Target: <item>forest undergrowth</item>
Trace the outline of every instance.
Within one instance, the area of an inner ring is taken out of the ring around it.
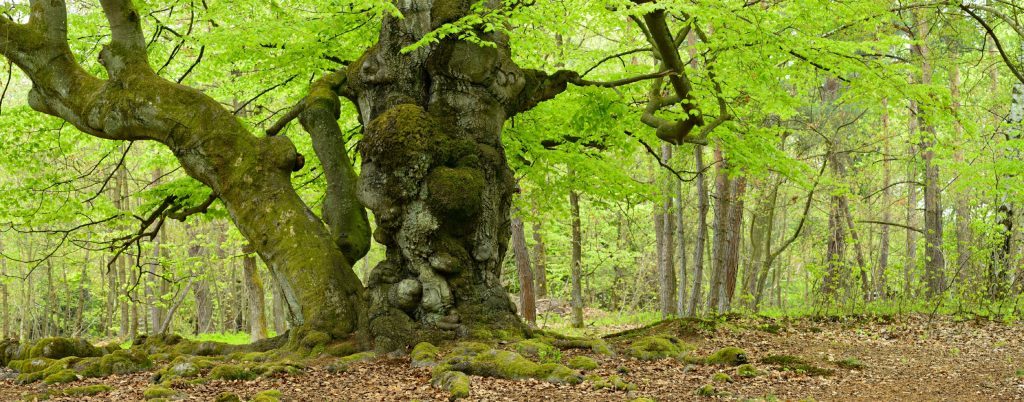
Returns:
[[[115,346],[98,347],[103,356],[135,356],[140,365],[113,363],[113,369],[100,377],[81,371],[90,357],[34,358],[13,361],[0,374],[0,400],[206,400],[229,401],[322,400],[388,400],[587,401],[764,400],[1024,400],[1024,351],[1018,322],[941,314],[901,314],[809,315],[797,318],[734,315],[713,319],[670,319],[642,326],[634,324],[652,316],[612,314],[591,309],[588,314],[588,336],[566,336],[557,329],[536,330],[532,339],[517,339],[502,333],[478,334],[486,339],[436,344],[421,343],[407,352],[378,355],[337,344],[317,344],[308,333],[298,346],[260,352],[226,344],[182,339],[177,346],[155,346],[166,340],[148,340],[123,351]],[[231,340],[231,335],[220,335],[218,341]],[[553,327],[561,327],[552,315]],[[39,348],[38,353],[57,353]]]

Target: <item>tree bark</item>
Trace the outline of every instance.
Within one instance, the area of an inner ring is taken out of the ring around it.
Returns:
[[[934,148],[936,141],[936,131],[933,125],[927,122],[924,112],[919,106],[917,117],[920,121],[923,134],[920,141],[921,155],[925,165],[924,200],[925,205],[924,220],[926,247],[925,280],[928,297],[937,297],[943,294],[945,290],[945,260],[942,248],[943,227],[939,171],[938,167],[934,162]],[[921,60],[921,85],[932,85],[933,68],[930,59],[931,55],[927,42],[930,27],[925,18],[919,18],[917,26],[918,30],[917,43],[915,47]]]
[[[917,184],[918,174],[915,161],[917,156],[912,143],[908,148],[909,156],[907,164],[907,194],[906,227],[915,227],[917,204]],[[916,231],[908,229],[906,233],[906,254],[903,268],[904,284],[903,289],[904,297],[909,298],[913,296],[913,281],[917,263],[917,244]],[[911,117],[908,124],[910,139],[917,135],[918,119]],[[910,100],[910,108],[911,116],[917,116],[917,101]]]
[[[726,298],[726,279],[728,267],[728,257],[729,241],[732,237],[728,234],[729,222],[729,213],[732,209],[730,201],[731,182],[726,169],[721,147],[717,146],[714,151],[715,163],[715,182],[716,192],[715,209],[713,225],[714,237],[712,251],[713,267],[710,281],[709,298],[708,308],[718,313],[724,313],[724,302]]]
[[[579,202],[579,194],[574,190],[570,190],[569,194],[571,221],[571,241],[572,245],[571,256],[571,294],[572,326],[575,328],[582,328],[584,324],[583,321],[583,305],[581,284],[582,268],[582,245],[580,221]]]
[[[883,155],[882,210],[883,221],[892,222],[891,209],[891,194],[889,189],[891,185],[890,154],[889,128],[890,122],[888,98],[884,98],[882,102],[883,112],[881,119],[883,135]],[[874,289],[875,297],[887,297],[888,290],[886,275],[889,260],[890,244],[890,225],[882,225],[879,243],[879,254],[877,267],[873,276]]]
[[[703,161],[703,147],[698,145],[694,147],[695,170],[698,172],[695,178],[696,182],[698,203],[697,210],[697,230],[694,243],[694,268],[692,292],[686,315],[694,318],[700,308],[702,297],[704,258],[704,249],[706,245],[707,223],[707,216],[709,208],[708,192],[705,182],[705,167]]]
[[[242,264],[243,264],[244,277],[247,290],[249,309],[250,339],[253,342],[268,338],[265,314],[264,288],[258,272],[255,256],[251,254],[246,254],[243,258]],[[250,251],[252,247],[243,248],[243,252]]]
[[[686,303],[688,299],[687,285],[688,283],[687,260],[687,254],[685,234],[685,219],[683,215],[683,199],[681,185],[680,181],[673,176],[668,179],[672,181],[672,187],[674,194],[675,209],[674,207],[676,247],[675,251],[678,262],[678,284],[675,313],[682,316],[686,310]]]
[[[548,295],[548,290],[546,274],[546,264],[545,245],[542,236],[542,223],[535,221],[532,225],[532,235],[534,242],[533,250],[536,284],[536,293],[537,299],[545,299]]]
[[[520,314],[526,321],[532,324],[536,324],[536,302],[533,273],[530,264],[529,254],[525,238],[525,230],[522,220],[517,217],[513,217],[511,225],[513,250],[520,286]]]
[[[670,174],[662,174],[664,180],[662,187],[662,203],[659,207],[660,211],[655,218],[661,221],[660,230],[661,247],[659,249],[659,282],[662,319],[676,314],[676,278],[674,253],[676,248],[675,235],[675,221],[672,208],[672,200],[673,196],[672,183],[677,180]],[[672,147],[668,144],[662,144],[661,155],[662,163],[669,164],[672,158]]]

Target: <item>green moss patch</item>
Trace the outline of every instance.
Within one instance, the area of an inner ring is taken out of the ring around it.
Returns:
[[[705,359],[706,364],[727,365],[734,366],[744,364],[748,361],[745,351],[739,348],[733,347],[725,347],[713,353]]]
[[[576,384],[582,382],[583,378],[580,373],[563,365],[555,363],[549,363],[539,364],[516,352],[492,349],[485,345],[472,343],[464,343],[456,347],[443,363],[434,368],[435,378],[447,371],[458,371],[466,374],[509,379],[518,379],[533,378],[556,383],[565,383]]]
[[[232,392],[223,392],[217,396],[214,400],[216,402],[241,402],[241,398],[236,394]]]
[[[810,363],[798,357],[789,355],[771,355],[761,359],[761,363],[773,365],[783,370],[798,372],[813,376],[824,376],[833,374],[833,370],[825,369],[810,364]]]
[[[345,372],[353,364],[366,361],[371,360],[378,355],[374,352],[367,351],[346,356],[339,359],[336,362],[331,364],[326,367],[329,372]]]
[[[428,342],[421,342],[414,347],[410,355],[413,367],[429,367],[437,364],[437,360],[440,354],[440,349],[434,345]]]
[[[861,361],[855,358],[845,358],[847,359],[840,360],[836,362],[836,365],[841,368],[853,370],[862,370],[866,368],[866,365]]]
[[[627,350],[627,354],[632,357],[643,360],[653,360],[671,357],[680,357],[683,353],[695,349],[692,345],[687,344],[673,337],[661,336],[647,336],[634,341]]]
[[[595,369],[599,366],[597,362],[593,359],[589,357],[580,355],[579,356],[575,356],[569,359],[567,366],[571,368],[583,370],[591,370]]]
[[[46,384],[60,384],[67,383],[75,381],[79,379],[78,375],[74,371],[67,369],[63,369],[47,376],[42,380]]]
[[[66,396],[75,397],[93,396],[113,390],[110,386],[102,384],[93,385],[66,388],[61,393]]]
[[[738,366],[736,370],[738,376],[746,378],[751,378],[756,377],[762,374],[760,370],[759,370],[754,366],[750,364],[743,364]]]
[[[251,380],[257,378],[262,372],[254,366],[246,365],[223,364],[214,367],[209,373],[207,377],[214,380]]]
[[[253,396],[250,400],[250,402],[279,402],[283,396],[281,392],[277,390],[266,390],[258,393]]]
[[[637,389],[636,385],[624,380],[619,375],[614,375],[607,377],[603,377],[596,375],[591,375],[586,377],[586,380],[592,384],[592,388],[596,390],[604,389],[608,389],[620,391],[633,391]]]
[[[96,357],[102,355],[101,351],[85,340],[56,337],[40,339],[32,347],[29,352],[29,357],[44,357],[54,359],[59,359],[71,356],[82,357]]]
[[[695,391],[698,396],[711,397],[715,396],[718,393],[714,386],[710,384],[706,384]]]
[[[545,362],[555,362],[561,360],[561,352],[553,346],[535,339],[526,339],[513,344],[513,348],[520,354],[524,356],[539,360]]]
[[[729,383],[733,382],[733,381],[732,377],[725,373],[721,372],[717,372],[712,375],[711,380],[714,382],[725,383]]]
[[[433,377],[432,384],[436,387],[450,393],[450,399],[461,399],[469,396],[470,392],[470,379],[466,374],[459,371],[445,371]]]
[[[143,391],[143,396],[146,400],[150,400],[160,398],[170,398],[176,395],[177,392],[169,388],[159,385],[155,385],[148,388]]]

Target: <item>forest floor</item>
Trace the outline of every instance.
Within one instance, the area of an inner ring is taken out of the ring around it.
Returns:
[[[467,400],[480,401],[621,401],[644,397],[659,401],[671,401],[713,398],[727,400],[1024,400],[1024,327],[983,320],[962,321],[943,316],[914,315],[897,317],[877,317],[774,320],[741,318],[720,323],[698,333],[671,333],[681,326],[667,322],[626,335],[606,339],[618,353],[613,356],[599,355],[588,350],[570,349],[561,352],[562,362],[583,353],[596,360],[600,367],[583,372],[606,377],[616,375],[636,386],[631,392],[595,388],[590,379],[575,385],[550,383],[537,380],[509,380],[471,376],[471,392]],[[186,384],[177,389],[181,398],[189,400],[212,400],[219,394],[229,390],[246,400],[261,390],[275,389],[283,393],[283,400],[409,401],[414,400],[448,400],[448,393],[431,387],[431,368],[412,368],[409,357],[386,357],[352,365],[346,372],[337,373],[327,370],[330,359],[311,361],[302,374],[263,378],[251,381],[210,381],[203,384]],[[740,377],[734,367],[686,363],[685,359],[636,360],[622,353],[634,337],[658,333],[679,338],[698,347],[692,354],[704,357],[723,347],[735,346],[744,349],[748,359],[762,374],[754,377]],[[88,379],[49,387],[60,388],[102,383],[112,386],[113,390],[96,396],[91,400],[143,400],[142,392],[150,385],[152,373],[140,373]],[[0,373],[0,401],[17,400],[31,393],[48,389],[42,384],[16,385],[10,377]],[[792,355],[828,373],[810,376],[806,370],[783,370],[763,359],[773,355]],[[696,390],[710,383],[716,389],[712,397],[698,396]],[[719,372],[729,374],[732,382],[711,380]],[[88,400],[78,397],[52,400]]]

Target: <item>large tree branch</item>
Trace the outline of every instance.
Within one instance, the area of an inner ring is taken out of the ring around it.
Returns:
[[[311,137],[314,149],[321,163],[327,184],[325,196],[322,207],[322,216],[333,236],[334,241],[352,264],[368,253],[370,245],[370,229],[365,209],[356,196],[356,188],[358,177],[348,156],[344,136],[337,121],[340,115],[340,97],[347,80],[347,70],[342,69],[315,81],[310,88],[310,94],[300,103],[304,105],[298,115],[301,124]]]

